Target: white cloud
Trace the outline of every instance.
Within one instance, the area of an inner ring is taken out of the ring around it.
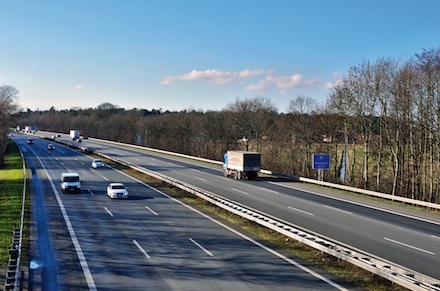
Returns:
[[[173,83],[173,82],[176,78],[172,76],[165,76],[159,84],[162,85],[169,85]]]
[[[252,77],[268,74],[271,74],[272,72],[272,70],[251,70],[245,69],[239,73],[239,76],[243,78]]]
[[[332,82],[328,82],[325,84],[325,88],[328,89],[332,89],[340,85],[342,85],[343,81],[343,79],[340,79],[336,80]]]
[[[303,76],[300,74],[295,74],[291,76],[267,76],[264,80],[260,80],[257,84],[254,84],[247,86],[246,90],[262,90],[267,89],[273,87],[280,89],[280,94],[286,94],[286,90],[289,89],[301,87],[307,87],[312,86],[320,82],[318,79],[313,79],[303,82]]]
[[[79,84],[75,86],[75,90],[80,90],[84,87],[83,86]]]
[[[226,72],[221,70],[213,69],[210,69],[202,71],[198,70],[193,70],[189,73],[176,76],[166,76],[161,80],[160,85],[169,85],[173,83],[177,80],[185,81],[200,80],[207,80],[208,83],[216,85],[222,85],[237,82],[242,78],[249,78],[263,75],[267,74],[271,72],[270,70],[252,70],[246,69],[240,72]]]
[[[300,87],[308,87],[319,83],[319,79],[313,79],[305,81],[304,82],[302,74],[295,74],[290,76],[286,75],[275,75],[273,70],[253,70],[245,69],[239,72],[230,72],[214,69],[202,70],[193,70],[188,73],[176,76],[165,76],[160,83],[162,85],[170,85],[174,83],[178,80],[183,81],[206,80],[209,84],[220,85],[230,84],[234,83],[245,86],[246,90],[251,91],[264,90],[272,88],[276,88],[280,90],[280,94],[286,94],[288,89]],[[244,80],[257,81],[252,84],[246,83]]]
[[[337,86],[341,84],[342,84],[343,80],[343,74],[339,72],[335,72],[332,74],[332,78],[335,80],[331,82],[327,82],[325,85],[325,88],[328,89],[332,89]]]

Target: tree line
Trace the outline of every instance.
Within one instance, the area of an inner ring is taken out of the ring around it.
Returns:
[[[289,175],[317,178],[317,172],[312,166],[312,154],[317,153],[329,153],[331,158],[331,169],[324,171],[324,180],[436,203],[440,203],[440,49],[423,50],[408,60],[383,59],[362,62],[350,68],[340,81],[334,85],[325,103],[321,105],[314,97],[298,96],[291,100],[285,113],[280,113],[268,97],[260,96],[242,99],[238,98],[218,111],[207,111],[185,110],[172,112],[159,109],[125,109],[109,103],[104,103],[94,108],[83,109],[57,110],[53,107],[45,111],[23,111],[12,114],[17,125],[33,125],[42,130],[67,133],[71,129],[79,129],[83,135],[166,150],[220,161],[225,151],[235,149],[258,151],[262,153],[262,168]]]

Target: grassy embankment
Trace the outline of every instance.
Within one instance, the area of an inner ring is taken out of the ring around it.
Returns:
[[[9,253],[8,251],[12,244],[13,234],[13,230],[19,227],[21,218],[24,173],[23,170],[22,159],[19,150],[15,144],[9,140],[8,143],[4,167],[0,168],[0,283],[6,277],[6,271],[9,259]],[[26,262],[27,258],[27,252],[29,248],[29,213],[30,201],[28,193],[26,196],[26,213],[23,233],[22,256],[22,262]]]

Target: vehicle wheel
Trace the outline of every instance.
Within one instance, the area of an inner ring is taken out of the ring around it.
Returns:
[[[227,177],[228,175],[228,170],[225,169],[223,173],[224,177]]]
[[[234,174],[234,179],[237,180],[238,178],[238,171],[235,171]]]

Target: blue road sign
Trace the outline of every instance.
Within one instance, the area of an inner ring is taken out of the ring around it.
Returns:
[[[329,169],[330,167],[330,155],[328,154],[313,154],[313,169]]]

